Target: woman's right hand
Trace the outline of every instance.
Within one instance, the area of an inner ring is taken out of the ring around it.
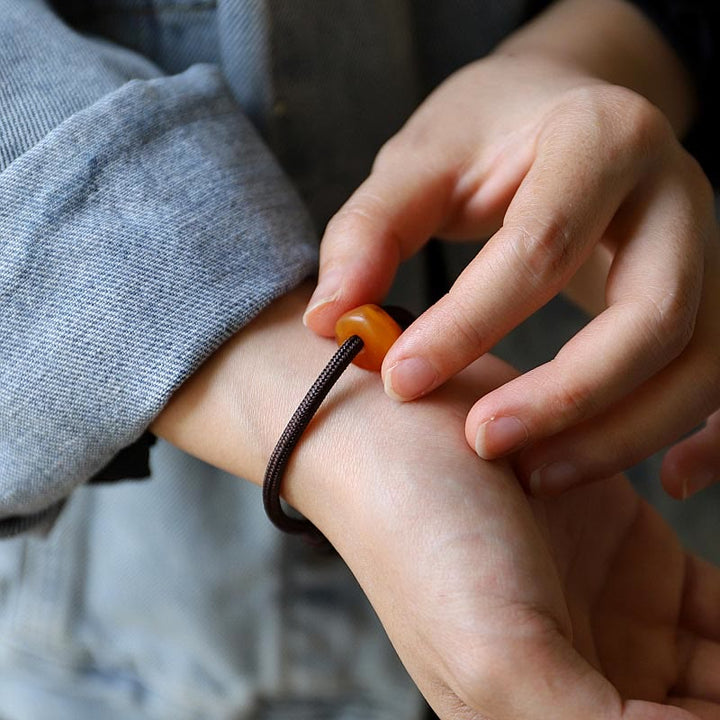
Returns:
[[[488,356],[427,397],[409,405],[388,400],[377,375],[351,367],[338,384],[294,454],[284,486],[286,497],[327,535],[353,571],[378,614],[408,671],[442,720],[578,720],[678,720],[695,716],[708,720],[720,718],[720,572],[685,556],[672,533],[620,478],[582,488],[550,501],[528,500],[507,464],[483,462],[464,441],[463,423],[472,398],[511,378],[511,368]],[[266,459],[289,416],[332,352],[332,345],[306,331],[299,322],[308,296],[301,289],[278,301],[216,354],[176,395],[152,427],[158,434],[210,462],[260,483]]]

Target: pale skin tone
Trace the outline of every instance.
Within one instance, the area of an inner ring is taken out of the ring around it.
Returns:
[[[720,571],[683,553],[674,534],[621,477],[580,488],[552,500],[529,500],[506,463],[482,461],[465,443],[462,424],[473,398],[511,379],[515,371],[488,355],[417,403],[399,404],[386,397],[378,375],[351,366],[311,426],[293,458],[284,484],[285,496],[326,534],[355,574],[412,677],[442,720],[643,720],[720,719]],[[300,322],[310,293],[302,287],[277,301],[218,351],[175,395],[151,428],[156,434],[215,465],[260,484],[268,456],[287,419],[332,352],[333,344],[310,333]]]
[[[696,162],[683,149],[678,139],[692,121],[695,105],[691,81],[660,33],[637,9],[620,0],[560,0],[536,21],[514,34],[490,56],[459,71],[435,91],[379,153],[370,176],[329,223],[322,243],[319,281],[304,322],[319,335],[331,335],[338,315],[362,303],[380,301],[389,289],[399,262],[418,251],[431,235],[457,240],[491,238],[444,298],[425,312],[399,339],[385,358],[382,372],[387,394],[396,399],[415,399],[431,391],[487,351],[510,330],[561,290],[597,316],[550,362],[475,398],[463,428],[468,444],[484,459],[511,455],[518,477],[537,495],[552,495],[582,483],[610,476],[668,445],[707,419],[703,432],[674,446],[663,463],[662,483],[674,497],[686,497],[720,477],[720,259],[712,189]]]

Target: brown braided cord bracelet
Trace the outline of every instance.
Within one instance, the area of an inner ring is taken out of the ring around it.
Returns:
[[[284,474],[292,453],[315,414],[332,388],[350,364],[355,360],[362,368],[379,370],[384,356],[394,340],[414,319],[410,313],[402,308],[391,306],[382,309],[376,306],[363,306],[346,314],[338,321],[337,334],[340,346],[306,394],[281,435],[269,459],[264,478],[262,491],[264,509],[271,522],[283,532],[302,535],[313,545],[320,546],[329,544],[323,534],[307,519],[288,515],[283,508],[280,496]],[[378,344],[376,333],[378,328],[389,333],[382,343]],[[356,329],[358,334],[349,334]],[[365,357],[360,355],[365,348]]]

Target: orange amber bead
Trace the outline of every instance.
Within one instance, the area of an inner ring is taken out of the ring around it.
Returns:
[[[337,322],[335,328],[336,339],[339,346],[352,336],[357,335],[364,341],[364,347],[352,362],[360,367],[368,370],[379,371],[385,356],[392,345],[401,334],[402,330],[398,324],[390,315],[377,305],[367,304],[354,309],[341,316]]]

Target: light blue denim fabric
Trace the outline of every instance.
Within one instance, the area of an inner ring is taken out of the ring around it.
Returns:
[[[5,720],[303,720],[418,720],[422,705],[366,601],[342,562],[318,556],[265,523],[258,490],[159,443],[152,452],[152,480],[97,488],[83,484],[119,451],[136,440],[180,383],[228,337],[314,269],[317,232],[324,221],[368,171],[375,152],[409,114],[427,86],[461,63],[481,55],[518,20],[521,3],[280,0],[56,0],[0,0],[0,532],[7,536],[33,526],[38,536],[23,535],[0,543],[0,719]]]
[[[307,215],[291,187],[236,104],[216,67],[198,64],[180,75],[152,77],[150,63],[133,59],[126,68],[126,51],[112,57],[109,49],[69,33],[56,19],[59,32],[53,35],[48,11],[36,1],[0,4],[8,39],[3,75],[11,78],[6,105],[8,132],[0,154],[6,166],[0,176],[0,315],[3,319],[0,375],[0,529],[11,531],[14,517],[50,513],[72,488],[98,471],[119,449],[134,442],[183,380],[226,338],[240,328],[263,307],[313,271],[316,239]],[[149,78],[128,81],[141,68]],[[40,35],[21,32],[29,23]],[[28,85],[48,103],[29,95]]]
[[[229,720],[233,718],[267,719],[392,720],[417,717],[419,702],[376,620],[344,565],[336,559],[318,555],[294,538],[281,537],[262,515],[259,489],[185,455],[164,442],[154,448],[152,481],[76,490],[48,538],[13,539],[0,546],[1,575],[9,585],[0,626],[0,716],[7,720],[139,720],[147,718]]]

